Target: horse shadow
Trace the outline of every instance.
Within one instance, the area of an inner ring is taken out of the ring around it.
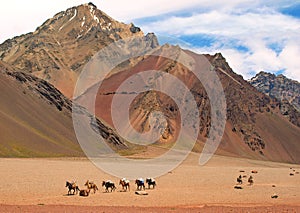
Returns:
[[[77,194],[65,194],[62,196],[75,196]]]
[[[149,188],[145,188],[145,190],[154,190],[156,188],[151,188],[147,187]]]
[[[113,191],[102,191],[102,193],[107,194],[113,193]]]

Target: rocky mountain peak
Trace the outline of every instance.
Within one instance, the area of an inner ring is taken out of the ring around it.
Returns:
[[[300,111],[300,83],[294,80],[289,79],[282,74],[276,76],[276,75],[262,71],[262,72],[259,73],[249,81],[252,85],[260,91],[268,95],[273,98],[275,98],[283,102],[283,103],[287,102],[294,106],[294,108]],[[285,110],[284,114],[288,113]]]
[[[9,39],[0,45],[0,59],[18,69],[30,73],[51,83],[65,95],[70,98],[73,94],[74,87],[78,77],[84,66],[97,52],[106,46],[118,40],[132,37],[141,38],[141,41],[146,43],[146,49],[156,48],[158,45],[157,37],[153,34],[149,34],[145,36],[141,29],[133,24],[126,24],[115,20],[99,9],[92,3],[86,3],[66,10],[58,13],[46,21],[32,33],[30,33]]]
[[[65,11],[60,12],[56,14],[53,18],[48,19],[42,26],[38,27],[34,34],[40,33],[44,31],[48,33],[60,34],[60,37],[67,36],[68,38],[79,39],[83,37],[91,31],[98,31],[98,33],[112,34],[116,33],[120,36],[115,36],[115,40],[121,38],[131,33],[138,34],[142,35],[141,28],[136,27],[132,24],[127,25],[119,22],[115,20],[100,10],[92,3],[87,3],[74,7],[70,8]]]

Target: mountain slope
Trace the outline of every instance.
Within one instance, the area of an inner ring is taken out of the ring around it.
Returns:
[[[70,8],[57,14],[46,21],[32,33],[22,35],[6,41],[0,45],[0,59],[16,68],[48,81],[61,91],[65,96],[72,98],[74,86],[83,67],[95,53],[105,46],[117,40],[134,36],[139,37],[143,40],[152,39],[156,39],[149,36],[143,38],[143,32],[132,24],[127,25],[114,20],[103,12],[97,9],[97,7],[91,3]],[[157,41],[153,40],[148,42],[150,46],[144,48],[149,48],[156,45]]]
[[[289,120],[280,113],[280,107],[281,103],[259,92],[240,76],[234,73],[221,54],[205,55],[211,63],[218,75],[223,86],[227,103],[227,121],[224,135],[221,143],[218,152],[222,154],[268,160],[299,163],[300,159],[298,154],[300,151],[300,114],[296,111],[289,111],[293,119]],[[90,94],[97,93],[95,108],[97,116],[102,118],[112,126],[111,110],[110,112],[112,100],[118,88],[125,79],[132,75],[149,70],[160,70],[174,75],[186,84],[194,96],[199,108],[200,120],[200,134],[198,137],[199,142],[194,149],[196,151],[201,151],[204,144],[211,125],[210,108],[210,103],[206,92],[203,86],[192,74],[188,69],[181,64],[161,56],[152,56],[157,54],[150,56],[146,56],[134,66],[109,76],[103,82],[98,90],[99,85],[95,85],[88,90],[85,96],[79,97],[78,102],[83,101],[90,98]],[[129,110],[130,114],[130,120],[135,129],[141,132],[148,132],[150,123],[150,112],[157,111],[162,111],[166,117],[167,121],[167,126],[166,130],[160,138],[157,144],[164,146],[167,144],[171,144],[175,141],[179,131],[180,123],[178,107],[172,99],[161,93],[153,91],[149,91],[138,95],[134,100]],[[153,52],[170,52],[177,55],[176,59],[186,54],[191,57],[196,61],[201,60],[201,56],[189,51],[182,50],[178,47],[174,47],[167,45],[157,48]],[[133,92],[119,91],[119,95],[129,96],[137,94]],[[177,85],[168,85],[175,89]],[[269,126],[267,121],[273,121]],[[281,128],[283,125],[290,128]],[[270,137],[271,134],[278,137]]]
[[[84,156],[84,155],[78,143],[74,132],[71,114],[72,106],[72,102],[51,85],[45,81],[24,73],[13,70],[10,66],[0,61],[0,142],[0,157],[44,157],[67,156]],[[123,141],[114,133],[112,129],[104,125],[95,126],[95,128],[100,128],[100,133],[104,133],[108,135],[112,135],[111,139],[116,139],[115,141],[108,139],[107,141],[115,147],[126,147]],[[77,111],[82,114],[89,116],[80,106]],[[97,121],[100,125],[103,122]]]
[[[1,157],[29,157],[36,156],[40,157],[53,156],[83,156],[83,154],[73,132],[71,120],[65,109],[59,111],[54,105],[50,105],[15,78],[2,71],[4,66],[1,66],[0,79],[0,101],[0,139],[1,137],[0,154]]]
[[[300,110],[300,83],[294,80],[289,79],[287,78],[283,75],[279,75],[277,76],[273,74],[264,72],[260,72],[254,77],[249,81],[251,85],[258,89],[260,91],[273,98],[275,98],[283,102],[287,102],[294,106],[299,112]]]

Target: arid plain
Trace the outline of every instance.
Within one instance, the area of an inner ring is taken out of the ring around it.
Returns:
[[[157,189],[145,189],[149,194],[145,196],[135,195],[136,186],[132,180],[130,192],[121,192],[121,186],[117,186],[117,191],[108,194],[101,186],[101,181],[109,179],[118,183],[118,178],[109,175],[97,168],[88,159],[80,158],[36,159],[0,159],[0,181],[0,212],[21,212],[36,211],[41,212],[54,211],[75,211],[92,212],[101,210],[105,212],[117,212],[132,211],[136,212],[145,211],[153,212],[162,211],[181,212],[206,211],[210,212],[219,211],[231,211],[235,212],[246,211],[254,212],[261,211],[269,211],[274,212],[291,211],[296,212],[300,210],[300,176],[296,171],[300,171],[300,167],[295,165],[220,156],[214,156],[205,166],[198,166],[199,155],[192,153],[179,167],[163,176],[157,178]],[[85,180],[93,180],[98,186],[99,190],[95,194],[91,193],[89,197],[81,197],[77,195],[67,195],[66,180],[76,180],[80,188],[84,188]],[[242,185],[243,189],[234,189],[236,178],[240,175],[254,176],[254,184],[249,186],[245,177]],[[270,198],[274,195],[278,195],[278,198]],[[252,174],[253,169],[259,173]]]

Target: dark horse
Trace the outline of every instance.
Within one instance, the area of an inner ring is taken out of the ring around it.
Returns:
[[[238,184],[242,184],[243,183],[241,174],[237,179]]]
[[[123,179],[121,179],[119,183],[119,185],[122,185],[122,189],[125,191],[127,191],[127,188],[130,192],[130,184],[129,180]]]
[[[115,184],[113,182],[109,181],[103,181],[102,184],[102,186],[106,186],[105,187],[106,192],[108,192],[108,189],[111,188],[111,192],[115,190],[116,188]]]
[[[137,190],[141,190],[143,188],[145,191],[145,185],[143,180],[141,179],[136,179],[135,182],[136,185],[137,183]]]
[[[76,195],[78,192],[79,190],[80,192],[78,185],[77,187],[76,183],[72,182],[74,183],[71,183],[67,181],[66,182],[66,187],[68,187],[68,195],[73,194],[74,195],[76,191]],[[71,190],[73,190],[73,193],[71,193]]]
[[[151,178],[147,178],[146,181],[147,185],[148,183],[148,188],[149,190],[151,185],[152,185],[154,190],[154,187],[155,189],[156,183],[155,179]]]

